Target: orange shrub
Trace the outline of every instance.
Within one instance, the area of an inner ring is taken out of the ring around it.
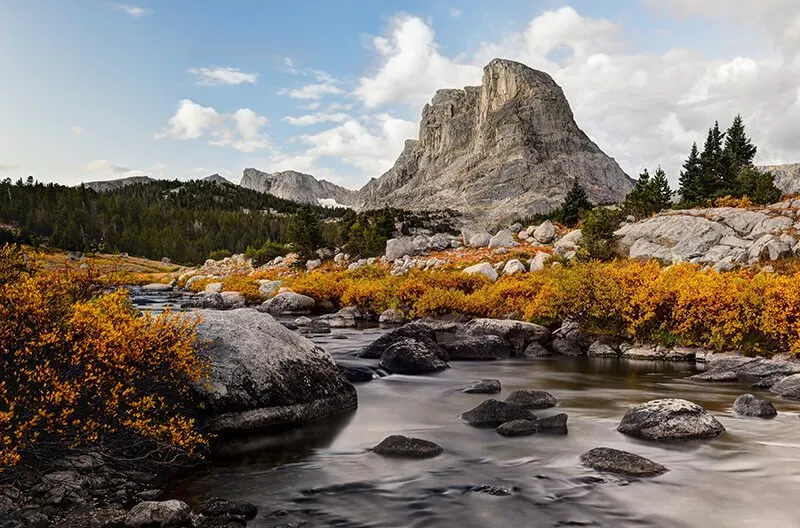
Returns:
[[[246,276],[236,275],[232,276],[229,276],[222,279],[222,291],[235,291],[240,293],[244,296],[245,300],[248,304],[253,304],[258,303],[261,299],[261,295],[259,289],[260,285],[256,280]]]
[[[192,409],[190,384],[204,379],[208,366],[195,355],[195,321],[178,315],[142,315],[133,309],[125,292],[96,293],[67,273],[33,270],[15,271],[3,266],[0,270],[0,456],[0,469],[16,464],[24,454],[42,444],[61,443],[67,445],[102,443],[108,447],[111,436],[126,435],[136,440],[135,445],[150,445],[149,449],[195,454],[205,446],[206,440],[196,429],[190,414]],[[8,248],[0,250],[0,261],[10,257]]]

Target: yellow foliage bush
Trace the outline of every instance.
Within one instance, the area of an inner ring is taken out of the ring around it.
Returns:
[[[109,443],[110,438],[125,435],[164,453],[177,451],[192,455],[203,449],[206,441],[191,417],[191,384],[206,377],[208,366],[194,353],[195,321],[183,316],[140,314],[131,306],[126,291],[102,292],[69,273],[25,268],[25,256],[9,245],[0,251],[0,324],[0,469],[15,465],[24,454],[54,443],[72,445]]]
[[[259,284],[256,280],[246,276],[235,275],[233,276],[229,276],[222,279],[222,291],[235,291],[241,293],[248,304],[253,304],[257,303],[261,300],[261,295],[259,289]]]

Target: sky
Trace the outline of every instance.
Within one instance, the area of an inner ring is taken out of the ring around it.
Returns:
[[[517,60],[551,75],[563,88],[580,127],[631,176],[661,164],[674,183],[693,140],[702,145],[707,130],[717,119],[724,128],[740,112],[758,149],[758,164],[800,162],[800,4],[795,0],[604,0],[492,0],[307,0],[301,3],[253,0],[134,0],[130,3],[96,0],[0,0],[0,178],[33,176],[39,181],[69,184],[138,175],[184,180],[218,173],[238,183],[244,168],[302,171],[355,189],[392,167],[407,138],[416,138],[422,106],[440,89],[481,84],[482,67],[495,57]]]

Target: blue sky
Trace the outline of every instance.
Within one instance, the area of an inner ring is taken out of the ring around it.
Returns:
[[[406,137],[415,137],[421,106],[440,88],[479,84],[482,65],[496,55],[514,59],[550,73],[565,90],[580,126],[632,175],[645,166],[665,165],[673,180],[692,140],[701,140],[715,118],[724,124],[741,111],[760,149],[760,162],[800,162],[794,129],[798,116],[800,10],[792,0],[766,0],[760,4],[715,0],[700,4],[686,0],[651,1],[459,0],[409,1],[359,0],[288,2],[244,0],[136,0],[130,3],[83,0],[0,0],[0,178],[33,175],[40,180],[68,183],[141,174],[184,179],[218,172],[237,182],[243,168],[297,169],[355,188],[391,167]]]

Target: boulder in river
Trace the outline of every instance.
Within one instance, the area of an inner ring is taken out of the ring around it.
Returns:
[[[459,418],[470,425],[481,427],[496,427],[506,422],[517,420],[536,420],[535,415],[525,408],[503,402],[494,399],[490,399],[483,402],[476,407],[462,414]]]
[[[762,388],[770,388],[783,378],[800,373],[800,362],[759,358],[752,358],[737,356],[724,356],[712,359],[707,363],[706,370],[691,377],[691,379],[699,381],[724,382],[739,381],[750,383]]]
[[[153,284],[148,284],[141,287],[142,290],[150,293],[157,292],[169,292],[173,291],[174,287],[172,284],[152,283]]]
[[[199,351],[212,364],[209,380],[195,387],[202,401],[207,425],[214,432],[239,432],[259,430],[310,422],[349,411],[357,407],[356,391],[327,352],[310,341],[277,323],[270,315],[248,308],[224,312],[206,310],[198,311],[202,319],[197,327]]]
[[[513,356],[521,356],[530,343],[544,340],[548,338],[550,333],[545,327],[531,323],[523,322],[514,320],[479,318],[470,321],[463,328],[463,334],[470,336],[478,336],[493,335],[502,338],[510,344]]]
[[[459,337],[454,341],[447,343],[441,345],[448,354],[451,360],[456,361],[484,361],[501,359],[505,359],[511,357],[511,349],[508,343],[502,338],[492,335],[486,335],[484,336],[469,336]]]
[[[558,400],[548,392],[536,390],[522,389],[513,391],[505,400],[506,403],[529,409],[545,409],[554,407],[558,404]]]
[[[503,423],[496,428],[497,433],[504,436],[527,436],[535,434],[538,430],[535,420],[520,419]]]
[[[382,441],[371,450],[379,455],[409,458],[429,458],[437,456],[443,452],[443,448],[434,442],[402,435],[391,435]]]
[[[358,354],[359,357],[370,359],[379,359],[387,349],[393,344],[401,339],[410,338],[424,343],[430,349],[435,350],[438,356],[445,361],[449,359],[446,352],[436,343],[436,332],[428,325],[417,322],[412,322],[388,332],[373,342],[362,349]]]
[[[402,338],[391,345],[381,354],[380,366],[390,372],[397,374],[421,374],[434,372],[448,368],[448,364],[437,356],[436,350],[428,346],[423,342],[409,338]]]
[[[621,433],[648,440],[681,440],[711,438],[718,436],[725,431],[725,427],[705,409],[698,405],[687,400],[671,398],[653,400],[635,406],[629,409],[623,417],[617,429]]]
[[[283,292],[266,301],[259,307],[259,311],[263,311],[272,315],[302,315],[309,314],[316,304],[315,300],[311,297],[293,292]]]
[[[225,499],[216,497],[212,497],[204,502],[201,507],[200,511],[204,516],[209,517],[230,519],[232,517],[236,520],[242,520],[244,521],[254,519],[258,511],[256,506],[250,503],[232,501]]]
[[[792,400],[800,400],[800,374],[793,374],[782,379],[773,385],[770,389],[770,391],[775,393],[784,398]]]
[[[615,449],[602,447],[592,449],[580,456],[580,461],[582,465],[601,471],[635,477],[650,477],[660,475],[668,471],[665,467],[653,461],[635,454]]]
[[[397,309],[390,308],[381,313],[378,320],[380,324],[403,324],[406,319],[405,314],[401,310]]]
[[[777,412],[773,404],[768,401],[759,399],[751,394],[743,394],[736,399],[733,405],[733,411],[738,415],[765,418],[772,418],[776,416]]]
[[[488,379],[484,380],[480,380],[462,391],[463,393],[482,394],[496,394],[500,393],[502,389],[500,381],[495,379]]]
[[[546,417],[538,418],[535,420],[535,424],[537,431],[552,434],[567,434],[568,432],[567,426],[568,416],[566,413],[560,413],[555,415]]]
[[[145,501],[138,504],[129,511],[124,520],[124,526],[127,528],[178,527],[190,525],[191,519],[191,508],[185,503],[178,500],[170,500],[162,502],[150,501]]]

